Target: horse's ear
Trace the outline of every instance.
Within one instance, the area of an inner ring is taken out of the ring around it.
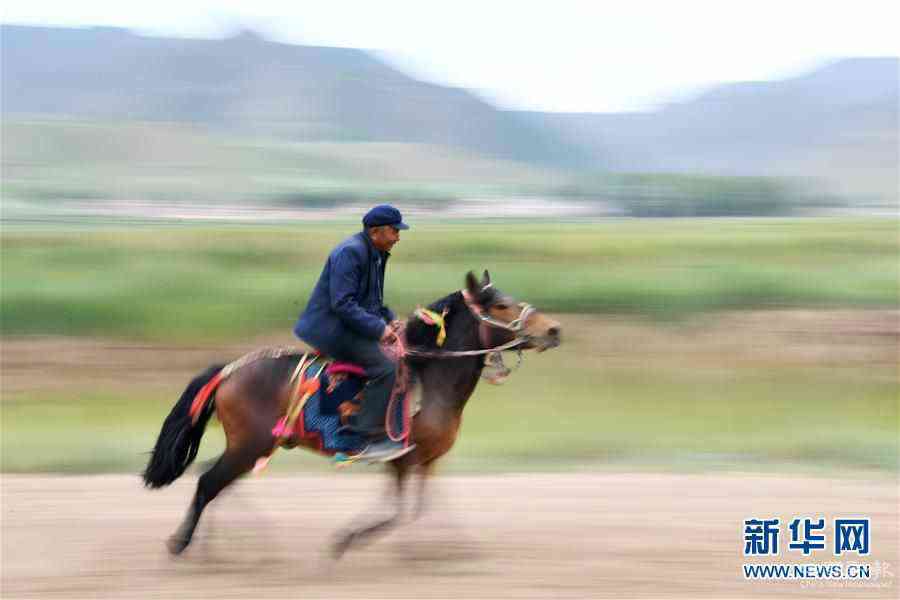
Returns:
[[[466,276],[466,287],[469,292],[474,295],[477,295],[481,287],[477,281],[476,277],[472,271],[469,271]]]
[[[484,287],[490,284],[491,282],[490,275],[488,271],[489,270],[484,270],[482,283],[482,287]]]

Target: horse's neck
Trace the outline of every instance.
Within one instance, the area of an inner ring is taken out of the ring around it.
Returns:
[[[483,355],[450,359],[438,358],[431,359],[424,365],[422,377],[424,386],[422,397],[424,403],[439,402],[455,412],[461,413],[478,382],[484,365]],[[480,350],[479,323],[466,311],[466,316],[453,320],[448,329],[448,340],[454,339],[453,350]]]

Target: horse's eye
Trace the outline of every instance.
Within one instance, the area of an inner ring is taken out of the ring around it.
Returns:
[[[505,310],[509,308],[509,305],[501,302],[499,303],[494,304],[494,308],[498,309],[499,310]]]

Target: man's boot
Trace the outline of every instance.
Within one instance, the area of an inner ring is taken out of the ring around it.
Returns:
[[[366,439],[367,445],[356,459],[371,462],[389,462],[406,454],[415,448],[414,443],[404,446],[403,442],[391,440],[386,431],[388,406],[395,379],[394,373],[369,381],[364,390],[362,405],[352,422],[351,429]]]

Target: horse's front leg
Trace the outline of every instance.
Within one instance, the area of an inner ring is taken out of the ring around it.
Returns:
[[[432,460],[423,464],[418,467],[419,474],[416,491],[416,504],[412,516],[412,520],[417,520],[431,507],[430,496],[428,492],[428,483],[435,470],[436,461]]]
[[[403,514],[404,492],[405,484],[410,468],[394,462],[390,464],[389,469],[393,471],[393,476],[387,499],[393,506],[392,516],[362,525],[353,525],[338,536],[332,547],[332,555],[335,560],[340,559],[347,550],[352,546],[363,544],[371,541],[376,537],[385,533],[394,527],[400,520]]]

